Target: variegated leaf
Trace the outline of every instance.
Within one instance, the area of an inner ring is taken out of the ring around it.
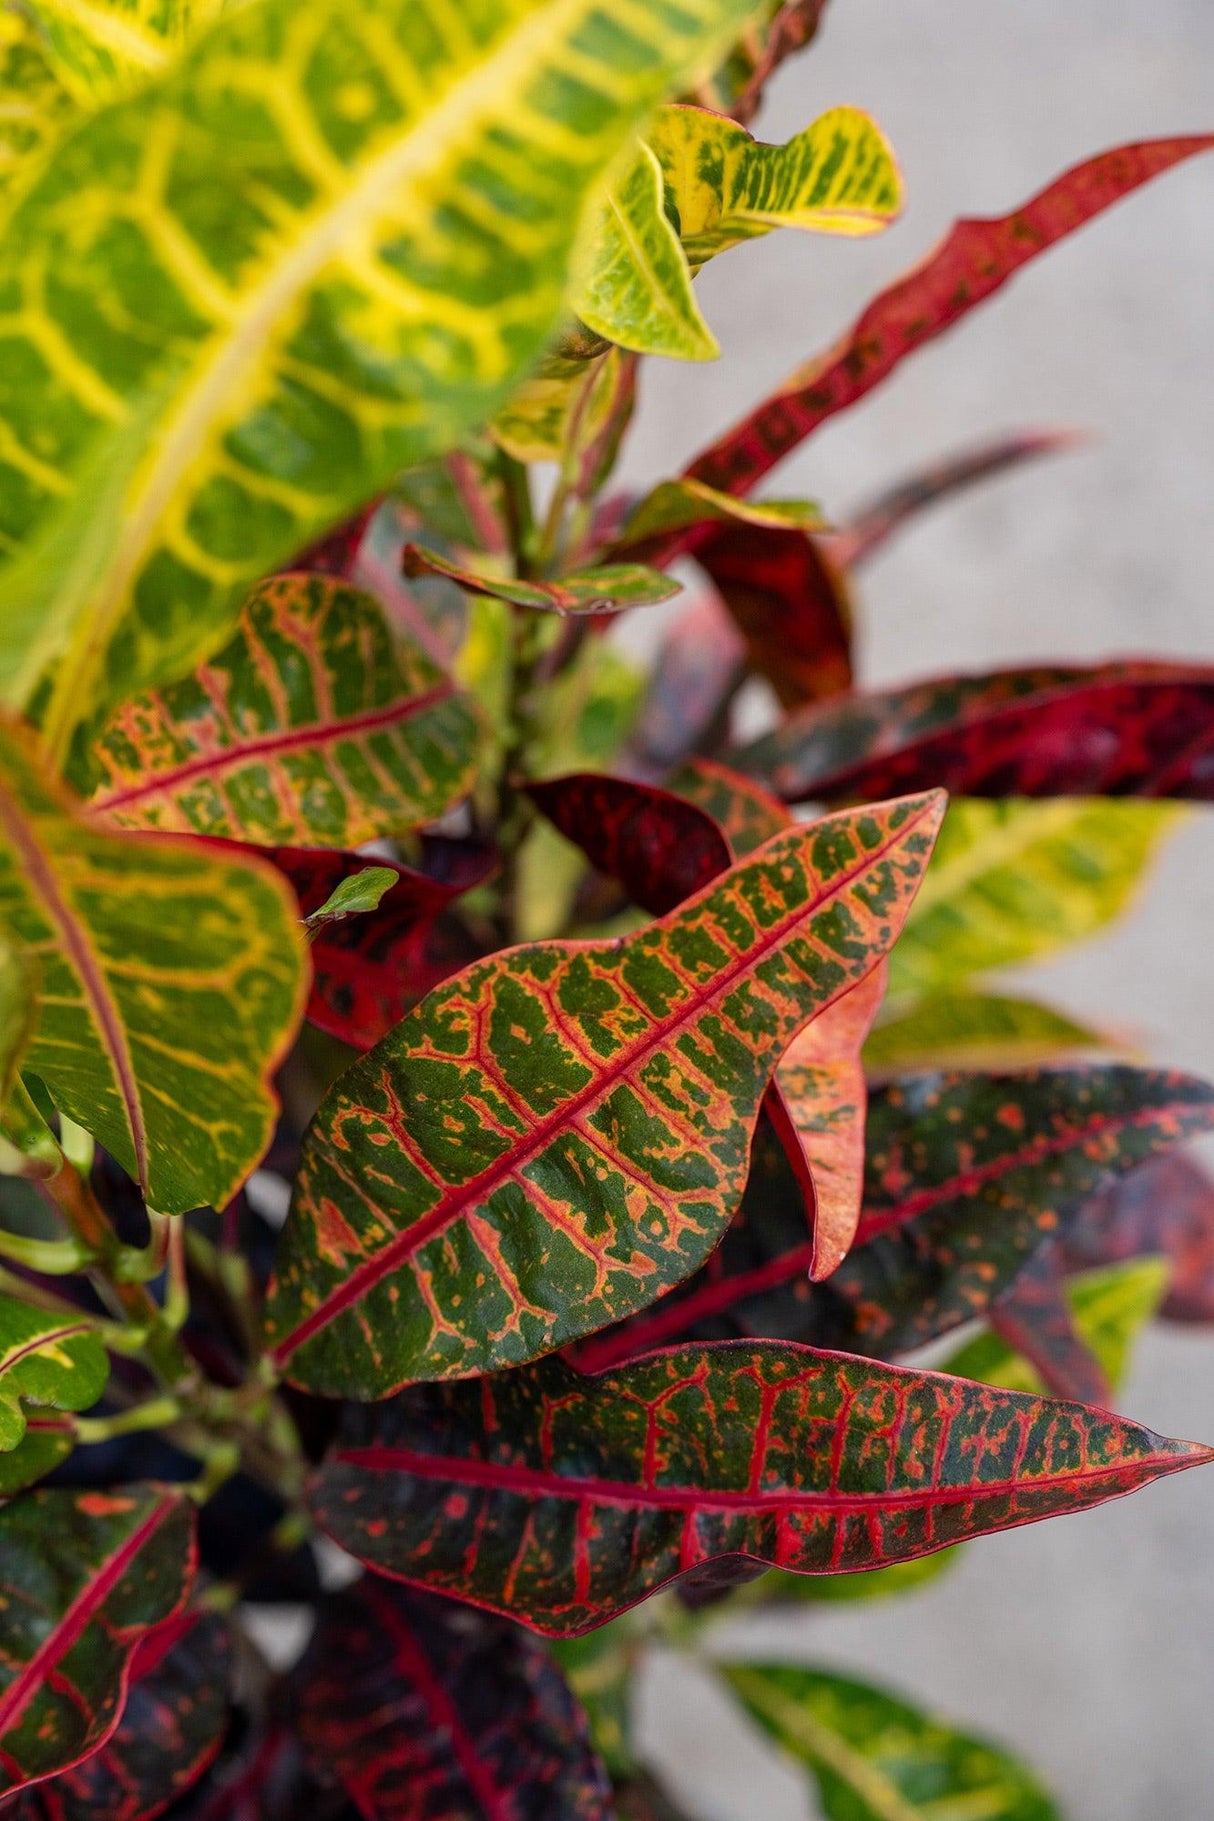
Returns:
[[[960,990],[934,994],[915,1003],[909,1009],[877,1025],[866,1040],[863,1059],[869,1075],[882,1076],[931,1069],[984,1070],[1037,1067],[1108,1047],[1102,1038],[1066,1016],[1032,1001]]]
[[[189,33],[202,28],[223,9],[224,0],[126,0],[28,0],[30,9],[42,28],[56,72],[80,105],[92,106],[133,88],[164,67],[183,46]]]
[[[713,760],[695,758],[687,761],[667,780],[667,788],[707,812],[724,832],[735,857],[743,858],[776,833],[789,826],[793,819],[786,807],[750,779]]]
[[[852,609],[845,579],[823,547],[806,533],[733,523],[713,526],[697,545],[696,558],[713,583],[745,639],[749,666],[768,681],[786,709],[840,694],[850,687]]]
[[[488,1371],[534,1358],[630,1313],[694,1270],[715,1245],[743,1191],[754,1119],[774,1067],[795,1033],[865,975],[895,939],[930,852],[942,805],[933,796],[874,807],[780,835],[665,919],[611,944],[534,944],[491,957],[439,989],[332,1088],[310,1129],[267,1308],[272,1354],[293,1382],[324,1393],[383,1396],[406,1381]]]
[[[470,593],[487,595],[520,606],[561,613],[596,614],[662,602],[680,593],[681,584],[660,572],[637,564],[604,565],[579,573],[572,573],[552,581],[535,581],[475,572],[450,562],[437,553],[409,543],[402,554],[405,576],[436,575],[448,577]]]
[[[651,540],[674,531],[703,526],[715,521],[732,521],[774,530],[820,530],[825,526],[821,511],[814,502],[798,500],[743,501],[694,481],[684,478],[662,482],[630,508],[619,534],[619,550],[640,549]]]
[[[49,58],[45,39],[29,12],[6,6],[0,13],[0,195],[8,202],[19,183],[26,183],[75,111],[72,97],[64,87]]]
[[[13,1450],[23,1441],[31,1406],[60,1411],[87,1410],[102,1395],[108,1374],[108,1358],[92,1321],[82,1313],[79,1319],[48,1314],[5,1295],[0,1298],[0,1454]]]

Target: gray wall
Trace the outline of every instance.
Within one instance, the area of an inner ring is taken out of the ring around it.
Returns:
[[[867,682],[1048,656],[1083,660],[1132,651],[1213,657],[1214,394],[1208,348],[1214,287],[1214,157],[1165,177],[1045,259],[777,472],[771,490],[810,493],[840,516],[882,481],[994,431],[1052,423],[1091,430],[1096,441],[924,520],[864,574],[860,657]],[[722,258],[702,279],[704,307],[726,350],[718,366],[653,370],[629,464],[636,481],[667,473],[797,362],[830,343],[876,289],[922,255],[958,214],[1002,213],[1082,156],[1134,137],[1214,128],[1214,9],[1207,0],[1000,0],[834,0],[819,46],[780,76],[758,130],[780,139],[840,100],[870,107],[900,149],[910,198],[903,222],[867,244],[782,235]],[[1214,1471],[1206,1469],[1095,1512],[980,1542],[941,1585],[899,1603],[762,1626],[765,1647],[899,1683],[968,1725],[1021,1745],[1051,1781],[1072,1821],[1206,1821],[1214,1811]],[[1081,1014],[1134,1031],[1149,1056],[1214,1075],[1214,811],[1181,827],[1132,917],[1111,934],[1034,975],[1034,985]],[[651,1680],[647,1724],[705,1821],[790,1821],[807,1813],[795,1779],[763,1771],[752,1742],[729,1732],[710,1690],[667,1663]],[[1214,1338],[1157,1328],[1144,1345],[1122,1407],[1162,1431],[1214,1441]]]

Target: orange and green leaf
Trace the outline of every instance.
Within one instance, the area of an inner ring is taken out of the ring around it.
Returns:
[[[267,1309],[272,1355],[293,1382],[322,1393],[384,1396],[407,1381],[458,1376],[523,1363],[632,1313],[696,1269],[713,1249],[742,1195],[757,1110],[779,1058],[797,1032],[867,974],[896,938],[929,857],[944,805],[933,796],[868,807],[779,835],[665,919],[611,943],[536,943],[486,959],[438,989],[329,1091],[310,1129]]]

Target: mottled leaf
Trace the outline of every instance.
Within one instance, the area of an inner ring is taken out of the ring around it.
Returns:
[[[0,1299],[0,1453],[14,1449],[24,1438],[29,1404],[59,1411],[83,1411],[99,1400],[109,1372],[106,1351],[90,1319],[83,1315],[78,1319],[52,1315],[4,1295]]]
[[[813,1772],[826,1821],[942,1821],[947,1816],[970,1821],[1064,1821],[1059,1810],[1033,1773],[987,1742],[958,1732],[945,1722],[874,1686],[794,1664],[720,1664],[719,1670],[748,1713],[783,1750]]]
[[[727,835],[734,857],[743,858],[773,835],[792,824],[792,816],[782,804],[750,779],[712,760],[697,758],[686,761],[667,781],[667,788],[706,811]]]
[[[864,1061],[869,1075],[908,1073],[929,1068],[983,1070],[1036,1067],[1105,1046],[1101,1038],[1066,1016],[1033,1001],[962,991],[937,993],[876,1027],[865,1042]]]
[[[802,1193],[771,1133],[760,1127],[747,1193],[722,1243],[699,1274],[645,1313],[575,1349],[578,1367],[594,1372],[691,1334],[705,1340],[771,1336],[886,1358],[908,1351],[987,1311],[1042,1242],[1063,1231],[1098,1187],[1214,1123],[1214,1089],[1189,1077],[1121,1066],[1001,1077],[925,1075],[890,1084],[869,1094],[864,1208],[857,1244],[826,1284],[809,1283],[814,1248],[806,1232]]]
[[[227,1624],[218,1614],[192,1610],[180,1614],[139,1643],[131,1664],[129,1689],[120,1721],[106,1744],[70,1771],[25,1793],[12,1813],[15,1821],[153,1821],[200,1778],[219,1750],[232,1711],[229,1684],[233,1663],[232,1635]]]
[[[1151,141],[1119,147],[1073,168],[1012,214],[998,218],[963,220],[956,224],[933,254],[870,304],[849,333],[829,352],[795,371],[779,389],[694,461],[690,475],[726,492],[747,493],[764,474],[830,416],[856,402],[891,373],[903,358],[948,328],[993,293],[1026,264],[1147,181],[1214,146],[1214,134]]]
[[[55,70],[79,103],[89,107],[130,89],[166,65],[181,48],[188,33],[205,25],[222,10],[223,0],[63,0],[28,0],[31,11],[41,26]]]
[[[1054,952],[1094,933],[1125,909],[1155,848],[1179,813],[1163,804],[1063,798],[1044,802],[952,799],[932,865],[890,964],[890,998],[944,991],[982,973]]]
[[[1214,782],[1214,668],[1129,660],[1097,667],[1051,667],[946,677],[890,691],[858,694],[803,712],[735,757],[735,765],[764,779],[787,801],[849,799],[935,785],[972,796],[1125,795],[1209,799]]]
[[[18,183],[28,182],[40,159],[75,113],[73,100],[56,73],[49,56],[45,39],[31,15],[7,6],[0,13],[0,194],[9,200]]]
[[[1038,458],[1074,448],[1083,440],[1070,431],[1020,432],[993,440],[958,456],[939,461],[879,496],[838,528],[831,542],[831,553],[839,568],[852,569],[873,557],[902,527],[945,499]]]
[[[64,754],[80,722],[117,698],[179,676],[226,638],[246,589],[383,488],[397,471],[441,453],[492,415],[541,353],[561,314],[571,253],[602,178],[659,101],[703,71],[754,11],[753,0],[598,4],[600,0],[508,0],[482,11],[369,0],[354,13],[336,0],[254,0],[230,12],[134,94],[94,114],[58,144],[7,225],[0,275],[11,313],[5,361],[29,380],[4,396],[0,531],[23,560],[8,563],[0,603],[6,700],[22,708],[35,701],[52,750]],[[73,493],[110,475],[114,496],[71,536]]]
[[[1214,1182],[1185,1154],[1151,1160],[1124,1180],[1111,1183],[1088,1201],[1068,1223],[1061,1242],[1068,1268],[1075,1269],[1148,1255],[1164,1255],[1170,1262],[1170,1280],[1161,1313],[1169,1320],[1191,1323],[1214,1322]]]
[[[537,943],[488,958],[436,991],[332,1088],[310,1129],[267,1309],[272,1354],[293,1381],[316,1391],[382,1396],[409,1380],[488,1371],[534,1358],[631,1312],[695,1269],[713,1247],[742,1193],[754,1120],[774,1066],[796,1032],[866,974],[894,940],[928,857],[942,807],[937,797],[877,806],[780,835],[669,917],[609,944]]]
[[[710,360],[719,357],[720,348],[699,311],[688,260],[664,205],[662,168],[650,147],[641,143],[626,171],[611,187],[589,234],[590,252],[586,267],[575,283],[569,302],[582,322],[605,339],[635,352],[687,360]]]
[[[291,895],[273,871],[255,858],[214,853],[191,842],[138,840],[108,832],[83,818],[65,792],[38,771],[27,733],[0,727],[0,920],[36,958],[42,977],[38,1026],[26,1055],[29,1066],[45,1083],[56,1106],[101,1141],[141,1186],[152,1205],[166,1213],[227,1201],[266,1149],[276,1110],[269,1077],[294,1035],[306,992],[305,946]]]
[[[770,682],[783,706],[790,707],[846,691],[851,682],[851,609],[844,580],[824,550],[807,534],[794,530],[778,531],[737,523],[713,528],[697,546],[696,559],[709,576],[745,639],[749,666]]]
[[[290,574],[263,583],[246,604],[237,634],[224,650],[186,679],[126,703],[93,747],[94,809],[119,826],[194,832],[268,844],[351,846],[434,819],[463,794],[472,777],[479,734],[476,712],[443,671],[420,648],[396,636],[373,598],[322,574]]]
[[[0,1508],[0,1597],[4,1620],[0,1657],[0,1792],[6,1793],[71,1768],[107,1742],[120,1720],[133,1656],[142,1640],[177,1612],[188,1594],[194,1567],[194,1513],[188,1500],[170,1489],[134,1484],[112,1493],[37,1489]]]
[[[851,1247],[860,1218],[865,1169],[865,1122],[867,1095],[860,1051],[885,992],[886,966],[881,962],[861,982],[803,1030],[788,1049],[777,1071],[777,1080],[812,1176],[814,1195],[814,1252],[809,1274],[816,1282],[831,1276]]]
[[[579,773],[527,785],[527,794],[553,825],[583,851],[598,871],[619,882],[635,906],[662,917],[729,868],[732,858],[728,840],[710,815],[671,791],[603,774]]]
[[[738,522],[771,530],[820,530],[824,524],[820,508],[811,501],[793,500],[745,501],[685,478],[662,482],[630,509],[619,533],[619,548],[629,551],[667,533],[706,525],[715,521]]]
[[[604,565],[583,572],[566,575],[555,581],[533,581],[476,573],[453,564],[434,552],[409,543],[402,554],[405,575],[445,575],[470,592],[484,594],[521,606],[561,613],[594,614],[652,604],[669,599],[679,592],[682,585],[660,572],[637,564]]]
[[[901,177],[890,145],[870,116],[851,107],[835,107],[782,146],[757,142],[743,126],[700,107],[673,106],[660,109],[645,134],[658,159],[685,252],[693,268],[732,246],[783,227],[854,236],[875,234],[895,219],[902,207]]]
[[[921,1555],[959,1540],[1091,1505],[1213,1456],[1210,1450],[1162,1439],[1117,1418],[945,1377],[777,1343],[675,1348],[596,1378],[582,1378],[556,1358],[478,1383],[411,1388],[389,1404],[346,1408],[337,1442],[313,1484],[311,1505],[324,1531],[379,1572],[476,1599],[543,1631],[573,1634],[602,1622],[689,1570],[723,1555],[741,1555],[803,1573],[855,1571]]]
[[[379,1821],[462,1821],[473,1816],[500,1821],[611,1821],[609,1779],[591,1749],[585,1718],[548,1650],[517,1628],[477,1610],[369,1577],[322,1608],[318,1631],[293,1677],[297,1723],[307,1758],[326,1782],[336,1779],[352,1798],[359,1813]]]

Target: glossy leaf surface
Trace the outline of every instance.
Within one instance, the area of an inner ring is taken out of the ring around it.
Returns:
[[[665,210],[662,169],[650,147],[642,143],[625,173],[612,185],[590,235],[593,250],[588,269],[575,284],[570,303],[583,324],[609,341],[636,352],[687,360],[712,360],[721,352],[698,307],[687,257]]]
[[[778,531],[738,523],[715,528],[697,545],[696,559],[712,581],[745,639],[750,666],[770,682],[783,706],[791,707],[846,691],[851,681],[851,611],[844,580],[822,548],[798,530]]]
[[[470,592],[488,595],[521,606],[561,613],[592,614],[657,603],[677,595],[681,585],[658,571],[636,564],[605,565],[547,583],[479,574],[450,563],[435,552],[407,544],[403,554],[404,573],[408,576],[430,574],[447,576]]]
[[[890,997],[947,990],[979,974],[1051,953],[1091,935],[1126,909],[1154,850],[1175,820],[1176,812],[1166,805],[1066,798],[1043,802],[952,799],[931,869],[890,966]]]
[[[414,1387],[387,1405],[348,1408],[335,1449],[317,1477],[311,1504],[333,1539],[381,1572],[455,1592],[559,1635],[586,1630],[713,1558],[738,1554],[803,1573],[856,1571],[931,1552],[951,1542],[1097,1503],[1211,1456],[1207,1450],[1165,1440],[1111,1417],[955,1380],[772,1342],[672,1349],[597,1378],[582,1378],[556,1358],[479,1384]]]
[[[0,1594],[4,1607],[3,1643],[0,1647],[0,1794],[71,1768],[108,1740],[121,1716],[132,1659],[143,1638],[174,1615],[187,1597],[194,1567],[194,1518],[189,1502],[169,1489],[135,1484],[112,1493],[39,1490],[0,1508]]]
[[[1073,168],[1009,216],[958,221],[933,254],[875,300],[834,349],[795,371],[773,395],[691,464],[690,475],[726,492],[747,493],[767,471],[832,415],[850,406],[887,377],[906,356],[944,331],[997,290],[1022,267],[1143,184],[1214,146],[1214,134],[1143,142],[1114,149]]]
[[[27,1792],[13,1810],[14,1821],[153,1821],[197,1781],[219,1750],[232,1711],[229,1683],[233,1667],[232,1634],[220,1615],[187,1610],[161,1627],[138,1646],[131,1666],[129,1690],[120,1721],[106,1744],[70,1771]]]
[[[929,855],[942,805],[934,796],[877,807],[782,834],[667,918],[610,944],[535,944],[489,958],[435,992],[329,1092],[310,1130],[267,1309],[271,1346],[292,1380],[311,1389],[381,1397],[409,1380],[460,1375],[524,1362],[634,1311],[703,1262],[742,1195],[756,1112],[778,1059],[798,1030],[869,971],[895,938]]]
[[[584,213],[606,171],[657,102],[705,68],[754,11],[752,0],[600,7],[599,0],[509,0],[476,14],[374,0],[354,16],[336,1],[256,0],[231,12],[135,94],[92,116],[58,145],[8,225],[0,278],[15,317],[8,350],[31,380],[5,400],[0,527],[23,559],[9,564],[2,596],[6,699],[20,707],[39,695],[43,724],[57,753],[98,704],[178,676],[226,638],[246,588],[381,490],[395,472],[442,452],[491,415],[539,355],[562,310],[567,271]],[[82,542],[76,490],[105,480],[110,490]]]
[[[384,1821],[460,1821],[473,1816],[490,1821],[611,1821],[610,1784],[590,1745],[585,1718],[548,1650],[513,1626],[469,1607],[369,1577],[322,1608],[318,1632],[294,1676],[297,1721],[307,1757],[327,1782],[336,1777],[362,1814]]]
[[[1208,799],[1214,730],[1214,671],[1208,667],[1129,661],[1094,667],[1049,667],[946,677],[896,690],[851,696],[795,717],[737,757],[738,766],[764,778],[786,800],[862,797],[936,784],[970,796],[1124,795]]]
[[[919,1001],[908,1010],[878,1025],[865,1042],[864,1061],[869,1074],[908,1073],[931,1068],[984,1070],[1034,1067],[1103,1047],[1101,1038],[1066,1016],[1033,1001],[959,990],[937,994]]]
[[[946,1815],[985,1821],[1064,1821],[1060,1812],[1031,1771],[985,1741],[955,1731],[948,1724],[871,1685],[795,1664],[723,1664],[719,1670],[748,1713],[783,1750],[813,1771],[826,1821],[941,1821]]]
[[[1214,1123],[1214,1089],[1189,1077],[1115,1067],[1000,1077],[923,1075],[878,1088],[869,1095],[864,1209],[857,1244],[827,1283],[813,1287],[807,1278],[814,1254],[806,1233],[802,1195],[772,1135],[760,1128],[747,1194],[721,1245],[697,1277],[628,1324],[586,1342],[575,1354],[582,1370],[599,1370],[690,1334],[706,1340],[769,1335],[886,1358],[910,1350],[989,1310],[1041,1243],[1062,1231],[1101,1185]]]
[[[647,140],[657,155],[686,253],[693,267],[739,243],[782,226],[852,236],[876,233],[895,219],[902,206],[902,181],[889,143],[871,117],[852,107],[835,107],[782,146],[757,142],[745,128],[706,109],[681,106],[661,108],[647,131]]]
[[[1195,1323],[1214,1322],[1214,1182],[1189,1156],[1179,1154],[1150,1161],[1126,1179],[1109,1184],[1088,1202],[1067,1225],[1062,1245],[1069,1270],[1148,1255],[1163,1255],[1170,1261],[1170,1280],[1161,1313],[1172,1321]]]
[[[126,703],[93,747],[94,809],[118,825],[215,835],[266,844],[351,846],[434,819],[461,796],[472,775],[479,735],[475,711],[431,657],[393,632],[374,599],[336,580],[317,574],[290,574],[263,583],[246,604],[236,635],[225,649],[185,680]]]
[[[0,1300],[0,1453],[12,1450],[24,1439],[29,1404],[61,1411],[85,1411],[101,1396],[109,1372],[105,1348],[89,1320],[56,1317],[4,1295]]]
[[[0,920],[36,959],[41,972],[41,1011],[26,1061],[45,1082],[55,1105],[100,1140],[142,1187],[153,1206],[166,1213],[229,1200],[269,1142],[276,1107],[269,1076],[295,1033],[306,990],[306,959],[294,901],[282,881],[259,860],[210,852],[191,842],[136,840],[84,821],[69,798],[35,767],[28,736],[0,729]]]
[[[583,851],[598,871],[619,882],[635,905],[657,917],[666,914],[729,868],[732,858],[728,840],[710,815],[671,791],[602,774],[577,773],[527,786],[527,794],[558,830]]]

